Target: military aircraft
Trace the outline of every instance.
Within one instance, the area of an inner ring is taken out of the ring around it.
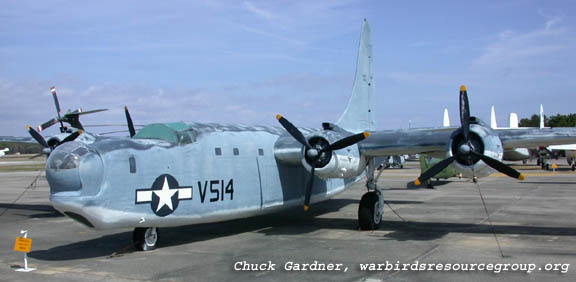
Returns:
[[[529,152],[528,148],[512,148],[504,151],[503,159],[507,161],[522,161],[525,163],[531,156],[530,152]],[[510,113],[509,120],[509,125],[508,129],[518,128],[519,123],[517,113]],[[505,129],[503,128],[499,128],[497,124],[495,110],[494,105],[491,108],[491,128],[496,130],[499,129]]]
[[[1,149],[0,152],[0,157],[3,157],[6,153],[7,152],[11,150],[8,148],[3,148],[5,149]]]
[[[358,211],[359,226],[363,229],[376,229],[380,224],[384,206],[382,194],[376,184],[374,158],[389,155],[398,155],[428,152],[443,152],[449,157],[432,167],[429,172],[454,161],[454,167],[465,176],[475,178],[488,175],[494,168],[516,178],[523,178],[520,173],[500,162],[504,148],[571,142],[576,142],[576,129],[494,131],[474,117],[470,117],[466,90],[463,86],[460,93],[462,126],[426,129],[376,130],[372,48],[368,23],[363,21],[356,73],[351,97],[342,115],[336,123],[324,122],[320,129],[298,128],[282,115],[275,116],[282,127],[209,124],[176,122],[150,124],[136,132],[130,114],[126,111],[131,138],[101,138],[97,136],[88,143],[79,138],[56,147],[47,160],[46,176],[51,189],[51,202],[58,211],[91,228],[134,228],[133,243],[138,250],[150,250],[156,248],[159,240],[158,228],[229,220],[269,213],[302,205],[307,211],[311,204],[326,200],[347,189],[365,176],[367,191],[361,199]],[[416,182],[428,180],[427,170]]]
[[[35,130],[29,126],[26,127],[29,133],[38,143],[44,147],[43,153],[48,156],[54,148],[63,143],[72,141],[79,137],[83,133],[84,128],[79,119],[80,116],[104,111],[108,109],[101,109],[86,111],[84,111],[80,108],[73,111],[69,110],[63,115],[61,115],[61,110],[59,101],[57,95],[55,85],[50,88],[53,98],[57,114],[57,117],[50,120],[37,127],[38,131]],[[60,133],[52,136],[47,140],[38,133],[60,122]],[[89,137],[82,141],[89,142],[93,140],[93,138]],[[68,123],[70,127],[65,126],[64,123]]]

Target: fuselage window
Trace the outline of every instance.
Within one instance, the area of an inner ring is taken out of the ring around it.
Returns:
[[[258,148],[258,154],[261,156],[265,155],[264,154],[264,150],[260,148],[259,150]]]
[[[237,156],[238,154],[239,156],[239,149],[237,148],[233,148],[233,155]]]
[[[218,157],[219,156],[222,154],[221,149],[222,148],[215,148],[215,153]]]

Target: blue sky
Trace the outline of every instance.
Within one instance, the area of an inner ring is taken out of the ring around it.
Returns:
[[[188,121],[276,125],[275,114],[280,112],[299,126],[318,127],[322,121],[336,121],[345,107],[352,86],[360,29],[363,18],[368,18],[372,31],[379,128],[407,128],[409,119],[413,127],[441,126],[443,108],[448,107],[453,122],[457,123],[458,91],[461,84],[468,85],[472,114],[488,121],[491,104],[496,107],[499,125],[506,125],[508,112],[515,111],[523,118],[537,112],[541,102],[547,114],[574,113],[576,81],[576,25],[574,19],[576,8],[574,1],[533,1],[525,0],[491,1],[213,1],[49,1],[4,0],[0,12],[0,126],[0,135],[26,136],[25,124],[37,125],[55,116],[49,89],[55,84],[63,109],[109,108],[108,112],[84,117],[84,124],[124,123],[123,106],[128,105],[136,124],[170,121]],[[54,126],[46,134],[56,133]]]

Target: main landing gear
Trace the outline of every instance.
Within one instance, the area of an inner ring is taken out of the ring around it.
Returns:
[[[145,227],[143,228],[139,227],[134,229],[133,234],[133,244],[136,249],[140,251],[145,251],[154,250],[157,246],[158,241],[159,237],[158,228],[154,227]]]
[[[369,191],[363,195],[359,204],[358,215],[359,226],[361,230],[374,230],[379,228],[382,218],[384,206],[383,199],[381,191],[377,187],[374,175],[375,169],[373,159],[369,159],[366,172],[367,180],[366,186]]]

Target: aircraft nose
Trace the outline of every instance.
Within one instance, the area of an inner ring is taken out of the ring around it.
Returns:
[[[66,142],[55,149],[50,155],[46,164],[46,176],[50,186],[52,196],[84,196],[95,195],[99,190],[103,174],[103,167],[102,160],[97,152],[84,143],[78,142]]]

